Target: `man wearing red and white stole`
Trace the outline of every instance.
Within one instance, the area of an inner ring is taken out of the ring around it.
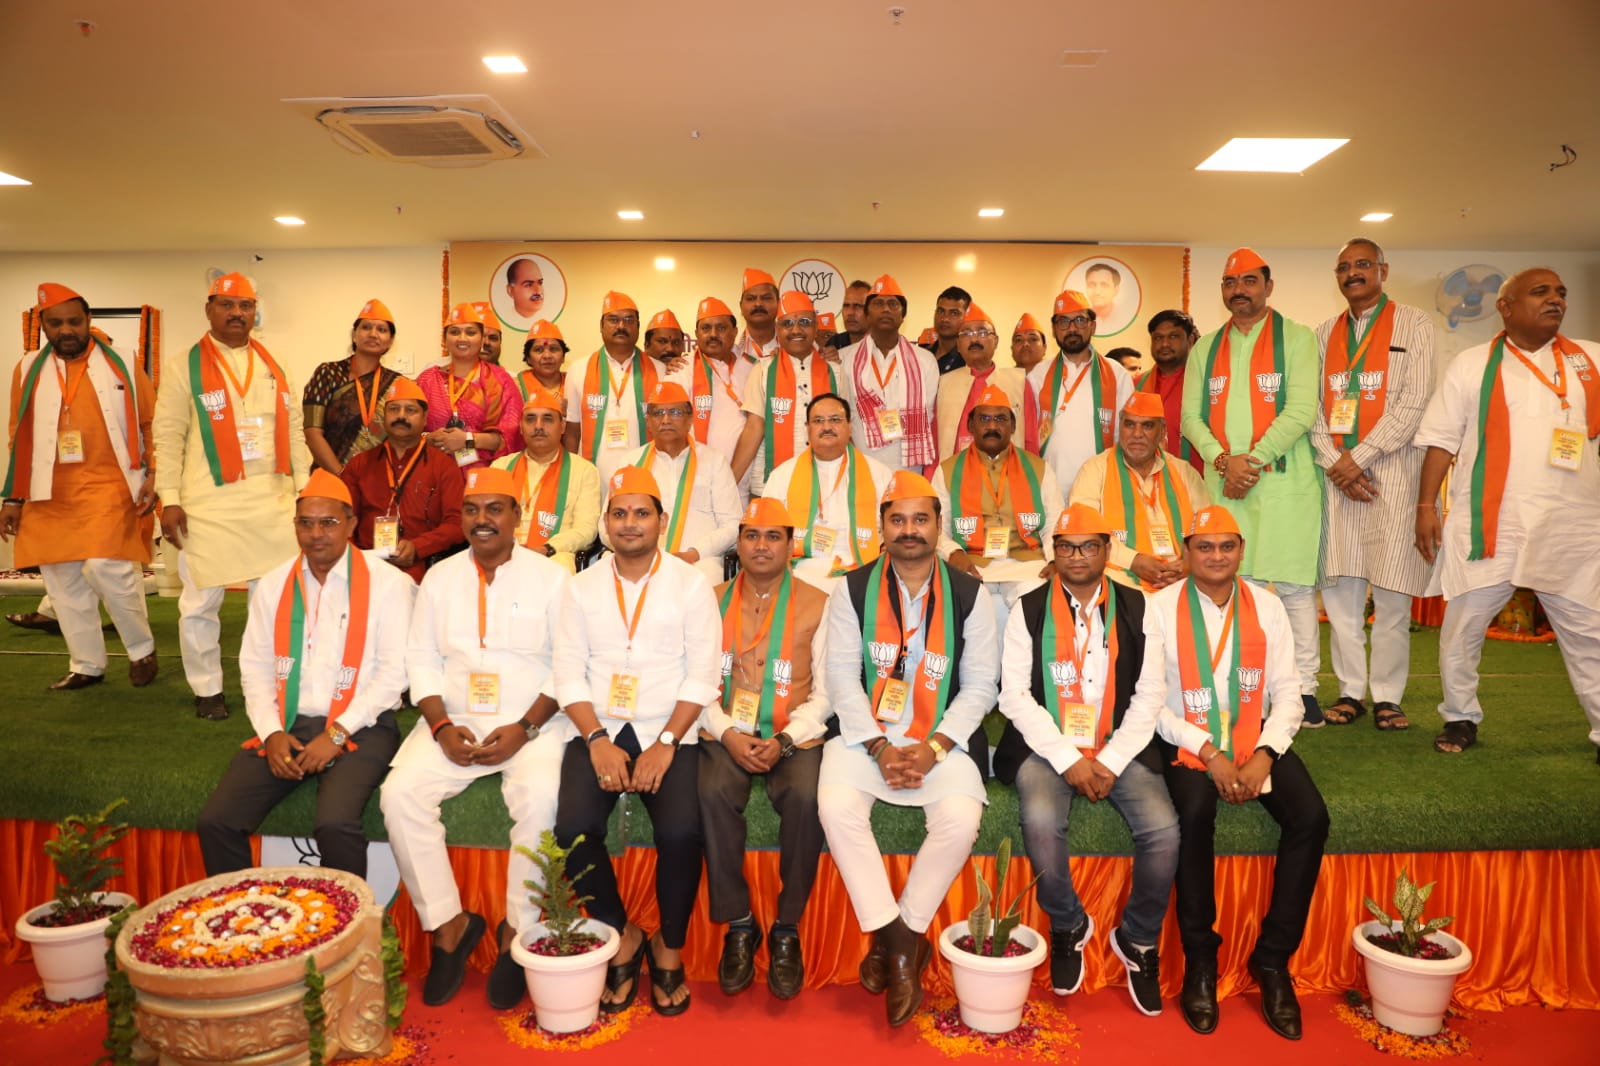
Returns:
[[[722,615],[722,690],[719,699],[707,705],[701,724],[699,787],[711,921],[729,924],[717,974],[722,992],[735,995],[753,982],[755,954],[762,941],[743,870],[747,836],[745,813],[753,776],[763,775],[767,795],[779,816],[779,865],[781,884],[768,940],[770,956],[766,983],[777,998],[789,999],[799,994],[805,977],[798,927],[814,883],[824,835],[817,814],[817,782],[830,712],[822,680],[826,660],[823,618],[828,596],[788,572],[796,524],[781,501],[757,497],[742,514],[737,549],[741,568],[738,577],[715,590]]]
[[[1323,712],[1330,724],[1348,724],[1364,714],[1369,685],[1365,607],[1370,590],[1374,608],[1371,638],[1370,688],[1375,726],[1384,732],[1409,728],[1402,704],[1408,678],[1412,600],[1426,593],[1430,569],[1413,547],[1413,514],[1424,451],[1412,443],[1430,392],[1434,353],[1433,323],[1427,312],[1392,301],[1382,288],[1390,270],[1379,245],[1367,238],[1348,240],[1338,253],[1334,274],[1349,310],[1322,323],[1316,331],[1323,362],[1321,408],[1311,431],[1311,444],[1326,475],[1320,578],[1322,602],[1329,621],[1332,666],[1339,683],[1339,699]]]
[[[464,980],[467,959],[487,928],[483,916],[465,910],[448,855],[439,807],[479,778],[499,773],[505,806],[512,819],[505,894],[505,917],[497,931],[499,954],[487,984],[488,1002],[496,1009],[514,1008],[526,991],[521,968],[509,952],[512,939],[540,918],[522,883],[532,876],[532,864],[516,847],[537,848],[541,834],[555,824],[559,767],[572,726],[557,710],[552,648],[569,573],[557,563],[516,543],[520,487],[510,473],[490,466],[468,470],[462,505],[462,524],[469,548],[434,565],[422,579],[406,649],[410,694],[422,715],[398,752],[380,802],[398,868],[423,928],[432,934],[431,958],[422,993],[424,1003],[437,1006],[454,997]]]
[[[254,287],[242,274],[222,274],[210,284],[205,309],[210,328],[182,359],[168,359],[162,367],[153,423],[157,493],[163,501],[161,534],[179,550],[179,638],[186,678],[194,694],[197,717],[218,721],[229,716],[223,694],[220,610],[227,586],[249,584],[297,552],[293,526],[295,494],[310,474],[311,456],[303,438],[301,395],[265,347],[250,336],[258,308]]]
[[[725,576],[724,554],[733,548],[737,536],[741,510],[739,491],[726,459],[720,452],[693,439],[691,428],[694,407],[688,394],[675,382],[658,382],[647,396],[645,428],[649,443],[625,456],[624,464],[648,470],[662,491],[665,508],[663,550],[699,568],[712,584],[719,584]],[[602,528],[602,540],[611,547],[608,533]],[[603,495],[609,500],[609,482]]]
[[[1463,351],[1450,364],[1416,434],[1416,445],[1427,448],[1417,500],[1416,547],[1429,562],[1438,556],[1446,608],[1440,639],[1443,732],[1434,740],[1437,751],[1461,752],[1475,743],[1484,712],[1478,698],[1478,666],[1487,625],[1519,586],[1535,591],[1555,631],[1577,699],[1589,719],[1589,740],[1600,747],[1600,546],[1600,469],[1595,452],[1600,420],[1600,344],[1569,339],[1559,332],[1567,307],[1567,289],[1555,271],[1539,267],[1518,273],[1503,285],[1496,304],[1505,328],[1488,344]],[[1453,461],[1450,508],[1442,528],[1437,506],[1441,484]]]
[[[16,537],[14,566],[38,566],[70,654],[68,673],[48,687],[59,692],[102,683],[108,662],[100,616],[103,601],[128,652],[130,681],[136,688],[148,685],[158,674],[155,644],[148,620],[142,566],[150,561],[151,540],[145,518],[157,503],[150,461],[154,391],[142,368],[129,364],[96,335],[88,302],[70,288],[47,282],[38,286],[36,309],[46,342],[41,351],[25,355],[13,372],[10,413],[11,450],[0,509],[0,541]]]
[[[1306,729],[1321,727],[1325,721],[1317,698],[1320,645],[1315,589],[1319,559],[1323,492],[1309,434],[1318,414],[1319,361],[1314,333],[1268,306],[1274,286],[1270,266],[1251,248],[1238,248],[1225,261],[1220,291],[1231,318],[1194,344],[1184,382],[1183,432],[1207,463],[1206,483],[1214,500],[1224,501],[1244,532],[1246,546],[1241,573],[1258,584],[1271,583],[1293,625]]]
[[[881,504],[881,528],[887,556],[848,575],[832,592],[828,608],[826,685],[842,734],[825,744],[817,802],[828,845],[862,929],[872,934],[872,945],[860,968],[861,985],[871,993],[885,992],[889,1025],[902,1025],[914,1015],[923,998],[921,975],[933,957],[926,931],[956,876],[965,868],[987,799],[976,762],[957,751],[997,700],[998,664],[992,607],[979,582],[937,559],[940,506],[934,487],[918,473],[896,471]],[[893,892],[869,818],[877,802],[924,808],[927,831],[898,900]]]
[[[1118,429],[1117,416],[1133,391],[1132,378],[1120,364],[1105,358],[1091,346],[1096,326],[1095,315],[1084,293],[1066,289],[1054,301],[1051,324],[1059,350],[1054,357],[1040,363],[1027,373],[1024,407],[1024,448],[1045,458],[1055,476],[1059,492],[1065,499],[1079,470],[1088,459],[1115,446]]]
[[[1027,593],[1005,629],[1000,707],[1009,720],[996,749],[996,776],[1016,786],[1021,827],[1029,858],[1041,876],[1037,886],[1039,904],[1049,917],[1051,986],[1057,996],[1075,993],[1083,981],[1083,949],[1096,930],[1073,885],[1066,837],[1075,794],[1094,802],[1107,798],[1129,826],[1135,845],[1129,896],[1120,923],[1105,939],[1127,971],[1130,996],[1142,1014],[1161,1014],[1158,945],[1178,860],[1178,822],[1163,777],[1163,761],[1153,733],[1165,699],[1164,654],[1159,619],[1141,592],[1108,581],[1107,564],[1113,529],[1098,511],[1079,503],[1061,511],[1052,531],[1053,572],[1047,586]]]
[[[1160,617],[1165,658],[1166,706],[1156,726],[1171,761],[1164,772],[1181,827],[1176,910],[1185,957],[1185,974],[1179,1002],[1186,1023],[1197,1032],[1207,1035],[1217,1027],[1218,952],[1223,940],[1216,931],[1214,830],[1218,799],[1237,804],[1258,800],[1281,828],[1270,904],[1247,966],[1260,987],[1263,1016],[1274,1031],[1288,1039],[1300,1039],[1302,1018],[1287,965],[1302,939],[1329,829],[1328,809],[1304,765],[1290,747],[1303,716],[1294,640],[1286,612],[1274,593],[1238,578],[1246,541],[1232,512],[1224,506],[1213,506],[1196,511],[1186,539],[1190,576],[1153,594],[1148,604]]]
[[[254,735],[235,756],[198,816],[196,829],[208,877],[253,866],[249,839],[273,808],[310,776],[318,782],[314,835],[323,865],[366,877],[368,850],[362,815],[370,796],[383,780],[400,741],[394,713],[407,686],[406,643],[416,585],[404,573],[354,546],[355,514],[348,487],[337,477],[320,468],[311,475],[297,502],[292,526],[300,552],[265,574],[252,592],[239,659],[246,709]]]
[[[907,469],[930,473],[938,461],[936,429],[936,405],[939,376],[937,360],[930,353],[907,340],[900,332],[909,306],[897,281],[888,274],[879,277],[867,295],[868,336],[860,343],[841,351],[841,364],[856,411],[853,432],[856,448],[892,469]]]
[[[991,319],[981,307],[972,302],[967,309],[956,336],[956,351],[962,360],[962,365],[942,375],[939,382],[936,409],[939,434],[939,453],[942,460],[963,451],[974,439],[968,423],[969,414],[989,388],[994,388],[1005,396],[1013,412],[1015,424],[1020,426],[1026,389],[1024,371],[1014,367],[997,367],[994,361],[999,342],[999,336]]]

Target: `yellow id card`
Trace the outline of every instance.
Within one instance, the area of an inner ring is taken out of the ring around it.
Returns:
[[[387,558],[393,555],[397,547],[399,523],[398,519],[394,517],[380,517],[374,520],[373,543],[374,550],[383,558]]]
[[[890,678],[886,681],[878,703],[876,716],[879,721],[893,724],[900,721],[910,701],[910,691],[908,683],[901,679]]]
[[[614,418],[606,421],[604,427],[604,447],[611,449],[621,449],[627,447],[628,425],[627,420]]]
[[[1063,733],[1078,748],[1087,748],[1095,746],[1096,740],[1095,736],[1098,708],[1082,703],[1065,702],[1060,704]]]
[[[59,433],[57,441],[57,462],[64,464],[75,464],[84,462],[84,449],[81,431],[75,430],[64,430]]]
[[[1357,415],[1358,401],[1352,398],[1346,398],[1335,401],[1329,414],[1329,432],[1335,434],[1348,434],[1355,431]]]
[[[263,458],[262,444],[263,440],[263,419],[259,417],[237,419],[236,426],[242,460],[249,461]]]
[[[878,411],[878,421],[881,435],[886,442],[896,441],[904,437],[904,429],[900,413],[898,409],[885,408]]]
[[[987,558],[1006,558],[1009,549],[1010,527],[998,526],[985,526],[983,555]]]
[[[830,527],[822,526],[816,526],[812,533],[812,558],[833,559],[838,532]]]
[[[637,675],[625,673],[615,673],[612,677],[609,689],[607,704],[607,713],[610,717],[631,721],[635,716],[637,705],[639,679]]]
[[[1549,456],[1549,464],[1559,469],[1576,471],[1580,468],[1584,439],[1583,433],[1576,429],[1555,427],[1553,433]]]
[[[1152,525],[1149,532],[1151,547],[1154,554],[1163,558],[1172,558],[1177,556],[1171,531],[1166,525]]]
[[[754,735],[758,723],[760,698],[758,694],[745,689],[736,689],[732,704],[731,714],[735,727],[741,732]]]
[[[493,715],[498,713],[500,697],[500,680],[497,673],[487,672],[473,672],[469,674],[467,709],[470,715]]]

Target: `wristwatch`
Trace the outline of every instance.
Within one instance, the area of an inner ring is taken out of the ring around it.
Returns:
[[[519,723],[522,727],[525,733],[527,742],[531,743],[540,735],[541,727],[523,720],[519,720]]]
[[[326,728],[326,733],[329,738],[336,746],[341,748],[345,746],[349,739],[349,732],[335,722],[330,722]]]
[[[927,743],[934,754],[934,759],[936,764],[944,762],[948,756],[948,751],[934,738],[930,738]]]
[[[792,756],[797,749],[790,735],[786,732],[780,732],[772,738],[778,742],[780,750],[780,758],[786,759]]]
[[[658,742],[665,744],[674,748],[678,748],[679,738],[669,730],[663,730],[658,737]]]
[[[470,450],[476,448],[474,433],[469,431],[466,435],[465,440],[465,448]]]

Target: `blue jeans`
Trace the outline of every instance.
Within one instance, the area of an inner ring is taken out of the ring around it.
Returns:
[[[1121,927],[1129,943],[1148,946],[1157,945],[1177,867],[1179,851],[1178,819],[1163,777],[1134,760],[1123,769],[1108,799],[1128,823],[1135,845],[1130,893],[1123,912]],[[1065,932],[1078,926],[1085,913],[1073,885],[1068,862],[1068,827],[1075,790],[1042,758],[1031,754],[1018,770],[1016,780],[1022,836],[1035,872],[1043,871],[1036,889],[1040,907],[1050,916],[1052,931]]]

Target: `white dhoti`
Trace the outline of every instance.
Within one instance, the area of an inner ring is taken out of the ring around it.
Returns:
[[[1338,694],[1365,701],[1369,687],[1373,701],[1401,704],[1408,681],[1412,595],[1374,586],[1362,577],[1337,577],[1321,589],[1322,602],[1329,621],[1332,668],[1339,682]],[[1368,664],[1365,610],[1369,590],[1374,602],[1370,670]]]
[[[132,661],[145,658],[154,652],[155,644],[148,620],[141,565],[126,559],[95,558],[86,560],[40,565],[40,570],[51,605],[69,650],[71,672],[91,676],[104,676],[108,663],[99,607],[102,601]]]

